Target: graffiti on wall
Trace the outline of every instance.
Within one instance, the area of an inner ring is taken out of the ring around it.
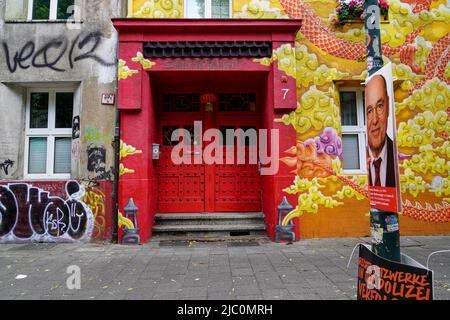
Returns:
[[[86,187],[85,196],[81,199],[91,209],[95,223],[92,236],[94,238],[104,239],[107,225],[106,208],[106,196],[104,192],[100,189],[95,186],[95,184],[88,182],[85,187]],[[86,185],[83,182],[82,185]]]
[[[0,185],[0,242],[40,241],[51,242],[89,241],[91,239],[94,223],[94,218],[91,210],[82,200],[85,194],[84,188],[76,181],[68,181],[65,185],[66,201],[62,197],[51,195],[50,192],[38,187],[25,183],[11,183],[7,185]]]
[[[5,56],[5,61],[10,73],[15,73],[19,68],[25,70],[32,68],[47,68],[59,72],[63,72],[67,70],[62,66],[67,63],[72,70],[77,62],[85,60],[93,60],[103,66],[114,66],[117,64],[113,61],[107,61],[99,55],[98,50],[106,38],[104,34],[96,30],[95,32],[81,33],[71,40],[63,36],[53,38],[39,45],[35,41],[31,40],[25,43],[20,49],[15,52],[11,52],[7,42],[3,40],[2,45]]]
[[[87,148],[87,170],[92,174],[88,177],[91,179],[104,180],[112,180],[112,168],[109,170],[107,170],[106,165],[106,149],[102,146],[96,145],[91,143]]]
[[[0,169],[5,173],[3,174],[8,175],[9,173],[9,169],[13,166],[15,162],[9,159],[8,159],[1,163],[0,164]]]
[[[110,145],[112,142],[114,138],[112,134],[106,133],[90,127],[87,127],[84,131],[82,140],[86,143],[102,144],[106,144]]]

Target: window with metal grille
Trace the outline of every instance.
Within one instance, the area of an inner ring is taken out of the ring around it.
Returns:
[[[223,94],[219,94],[219,112],[254,112],[256,109],[256,93],[225,93]]]
[[[163,97],[163,112],[200,112],[200,94],[164,94]]]

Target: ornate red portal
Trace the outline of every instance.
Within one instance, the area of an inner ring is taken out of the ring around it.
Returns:
[[[241,129],[244,133],[261,129],[278,130],[280,139],[277,143],[281,156],[295,145],[295,131],[290,127],[274,121],[296,108],[296,80],[279,70],[277,61],[269,65],[254,60],[264,58],[270,59],[272,51],[284,45],[294,46],[295,35],[300,27],[300,20],[232,20],[117,19],[112,22],[119,32],[119,57],[123,68],[120,75],[118,103],[121,123],[121,139],[128,149],[123,152],[121,163],[123,173],[119,182],[119,208],[123,209],[129,199],[133,199],[138,208],[139,233],[143,242],[150,238],[155,212],[221,212],[234,211],[245,212],[264,211],[268,235],[273,239],[278,217],[277,206],[285,194],[282,190],[292,184],[295,174],[280,162],[278,171],[271,175],[261,176],[258,163],[227,163],[226,158],[237,153],[236,148],[242,147],[247,160],[258,151],[258,146],[238,134],[232,147],[227,141],[220,141],[224,146],[224,164],[195,163],[195,157],[206,152],[213,141],[195,138],[194,129],[195,122],[201,122],[203,133],[212,128],[222,131]],[[189,145],[183,149],[192,159],[191,163],[176,164],[171,157],[178,141],[171,141],[172,132],[180,127],[190,133]],[[160,160],[152,160],[152,144],[160,144]],[[295,204],[296,199],[288,196],[290,202]]]

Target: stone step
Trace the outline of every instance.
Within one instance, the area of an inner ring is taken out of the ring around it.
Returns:
[[[167,225],[161,225],[155,224],[153,227],[153,232],[200,232],[209,231],[207,232],[216,231],[228,232],[235,231],[265,231],[265,223],[254,223],[252,224],[204,224],[189,224]]]
[[[248,241],[252,240],[261,241],[270,241],[267,236],[265,231],[248,231],[246,232],[172,232],[168,232],[160,233],[158,232],[153,234],[152,241],[164,241],[168,240],[179,241],[196,241],[201,242],[240,241]]]
[[[264,214],[261,212],[219,212],[215,213],[178,213],[174,214],[162,213],[155,214],[155,223],[153,227],[153,234],[155,239],[174,240],[221,241],[227,241],[231,239],[240,239],[249,240],[266,238],[266,229],[264,221]]]
[[[233,212],[227,213],[229,212],[222,213],[219,212],[215,213],[157,213],[155,216],[155,221],[172,220],[227,220],[250,219],[263,219],[265,215],[261,212],[245,212],[241,213]]]

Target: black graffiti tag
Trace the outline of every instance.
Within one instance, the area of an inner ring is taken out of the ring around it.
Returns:
[[[81,189],[77,181],[67,181],[66,188],[67,200],[54,196],[50,196],[50,192],[45,191],[27,184],[21,183],[5,185],[0,185],[0,241],[4,236],[9,235],[16,239],[26,239],[35,238],[41,240],[56,240],[66,234],[73,240],[79,240],[91,229],[89,225],[89,215],[92,215],[87,206],[79,200],[82,196],[80,191]]]
[[[25,70],[31,67],[38,68],[48,68],[58,72],[62,72],[67,71],[58,65],[66,54],[70,68],[74,69],[74,63],[83,60],[91,59],[104,66],[115,66],[116,62],[109,62],[99,56],[96,52],[98,48],[106,37],[100,32],[91,32],[85,35],[78,35],[72,40],[62,37],[58,37],[44,43],[41,47],[37,48],[34,41],[29,41],[19,50],[12,56],[10,52],[8,44],[3,40],[2,44],[5,55],[6,64],[10,72],[15,73],[19,67]],[[74,54],[76,47],[79,50]],[[55,55],[56,57],[49,59]]]
[[[14,165],[14,161],[13,161],[9,159],[6,160],[2,163],[0,163],[0,170],[1,168],[4,172],[6,176],[7,175],[9,174],[9,168],[13,166]]]

